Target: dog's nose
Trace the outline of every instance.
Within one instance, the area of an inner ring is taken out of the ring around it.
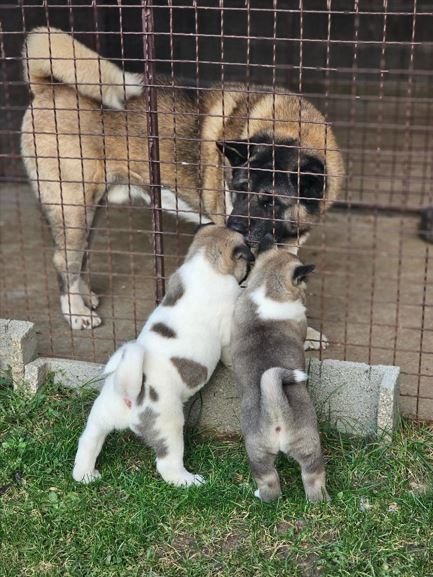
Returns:
[[[227,225],[228,225],[228,227],[244,235],[246,234],[248,230],[246,222],[245,223],[242,219],[238,219],[231,217],[229,217]]]

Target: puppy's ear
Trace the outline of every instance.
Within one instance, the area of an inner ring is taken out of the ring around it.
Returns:
[[[215,223],[211,221],[211,222],[206,223],[202,223],[197,226],[194,231],[194,235],[198,233],[199,231],[205,227],[213,225],[215,225]]]
[[[250,263],[254,262],[255,258],[249,247],[245,244],[243,244],[236,246],[233,250],[233,259],[236,260],[243,259]]]
[[[258,248],[257,255],[258,255],[271,249],[275,246],[275,241],[273,236],[271,233],[267,233],[261,240],[258,246]]]
[[[297,285],[306,280],[309,274],[312,273],[315,268],[315,265],[300,265],[295,268],[295,269],[293,273],[293,282],[296,286]]]
[[[241,140],[237,141],[219,141],[216,143],[219,150],[228,160],[232,166],[238,166],[246,162],[248,158],[249,148],[249,144],[248,140]]]

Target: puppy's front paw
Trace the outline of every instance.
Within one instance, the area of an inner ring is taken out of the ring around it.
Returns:
[[[100,478],[101,476],[100,472],[96,469],[88,471],[83,471],[78,468],[74,468],[73,473],[73,477],[75,481],[85,484],[88,484]]]
[[[323,334],[311,327],[307,327],[307,332],[306,339],[304,343],[304,351],[311,350],[320,350],[320,349],[324,350],[329,346],[329,341],[327,337]]]
[[[260,490],[258,489],[256,489],[255,493],[254,491],[254,496],[260,499],[261,500]]]

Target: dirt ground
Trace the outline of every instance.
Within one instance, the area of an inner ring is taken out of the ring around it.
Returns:
[[[311,325],[324,331],[331,343],[322,357],[366,362],[398,365],[402,368],[401,389],[401,406],[403,413],[425,419],[433,419],[433,249],[418,238],[416,218],[332,211],[313,232],[301,255],[304,261],[315,263],[318,268],[309,285],[308,306]],[[103,325],[92,331],[71,331],[60,312],[56,277],[52,263],[52,240],[28,185],[8,185],[0,188],[0,281],[1,285],[0,317],[30,320],[38,326],[39,354],[102,362],[123,341],[135,337],[154,305],[154,262],[152,254],[150,209],[142,205],[131,207],[101,207],[89,254],[89,276],[91,287],[102,297],[98,312],[103,319]],[[164,216],[165,273],[167,277],[181,261],[191,238],[192,226],[177,224],[174,218]]]

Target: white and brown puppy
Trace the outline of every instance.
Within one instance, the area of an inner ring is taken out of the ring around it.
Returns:
[[[279,477],[274,464],[277,455],[280,451],[295,459],[301,465],[304,488],[308,499],[312,501],[329,499],[325,486],[325,472],[315,411],[305,384],[307,377],[305,373],[304,343],[307,332],[305,297],[305,279],[314,268],[313,264],[304,266],[296,256],[275,246],[272,235],[266,235],[260,244],[255,266],[250,276],[247,288],[240,297],[236,305],[232,331],[232,349],[234,374],[241,399],[241,426],[252,471],[258,486],[256,493],[264,502],[272,501],[281,495]]]
[[[239,284],[247,276],[250,264],[254,259],[241,234],[222,226],[206,225],[197,232],[183,264],[170,278],[166,297],[149,318],[136,341],[127,343],[114,354],[105,367],[106,381],[90,412],[86,428],[80,439],[73,474],[74,480],[89,482],[99,476],[95,463],[107,434],[113,430],[130,428],[155,451],[157,469],[165,481],[178,485],[200,484],[204,479],[185,470],[183,459],[184,451],[183,429],[184,423],[183,404],[207,383],[220,359],[230,359],[229,351],[231,322],[235,303],[241,291]]]

